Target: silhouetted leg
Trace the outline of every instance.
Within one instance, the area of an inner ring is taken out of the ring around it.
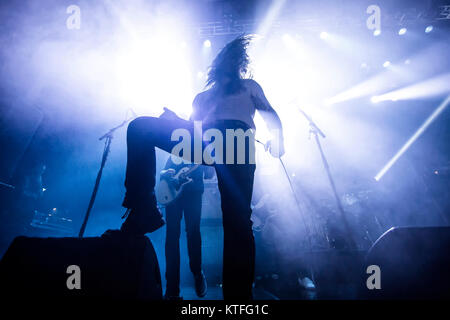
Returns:
[[[165,275],[167,280],[166,287],[166,296],[179,296],[180,290],[179,286],[180,280],[180,250],[179,246],[180,232],[180,227],[182,216],[182,212],[183,210],[179,200],[174,203],[166,206],[166,220],[167,224],[166,229],[165,252],[166,264],[166,271]]]
[[[128,127],[127,134],[127,161],[125,185],[126,189],[126,194],[123,206],[129,208],[133,208],[148,200],[154,192],[155,182],[156,165],[155,146],[165,151],[170,152],[179,141],[171,141],[171,136],[174,130],[179,129],[185,129],[192,133],[193,129],[193,122],[181,120],[169,120],[151,117],[139,117],[131,122]]]
[[[189,263],[191,272],[195,275],[199,275],[202,271],[201,262],[201,242],[200,223],[201,219],[202,197],[202,192],[188,192],[184,194],[184,214],[186,226],[187,242],[189,259]]]
[[[216,171],[218,179],[218,184],[221,196],[221,204],[223,216],[224,240],[223,267],[223,294],[225,299],[241,299],[248,300],[252,299],[252,288],[254,277],[255,253],[255,246],[252,228],[251,213],[251,200],[253,188],[255,165],[216,165]]]
[[[171,137],[174,131],[178,129],[184,129],[184,132],[193,133],[193,123],[185,120],[169,120],[150,117],[141,117],[134,120],[129,124],[127,134],[127,164],[125,184],[126,190],[126,194],[123,203],[124,207],[131,209],[127,218],[121,227],[121,231],[127,234],[137,235],[152,232],[164,225],[164,220],[157,207],[155,193],[154,195],[156,162],[155,146],[170,153],[173,147],[180,141],[171,141]],[[186,158],[190,159],[190,155],[185,153]]]

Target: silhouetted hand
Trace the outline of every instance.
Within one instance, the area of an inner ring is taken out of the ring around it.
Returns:
[[[180,119],[176,114],[176,113],[169,109],[165,107],[163,108],[164,112],[159,116],[159,118],[164,119],[171,120]]]
[[[169,169],[161,171],[160,174],[160,178],[163,179],[168,179],[172,178],[175,174],[175,170],[171,168],[169,168]]]
[[[274,157],[278,158],[282,157],[285,153],[284,143],[284,139],[282,138],[278,139],[270,140],[265,144],[265,150],[270,152],[270,154]]]

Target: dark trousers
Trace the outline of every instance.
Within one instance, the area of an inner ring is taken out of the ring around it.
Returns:
[[[223,263],[223,295],[225,299],[243,299],[248,300],[252,299],[252,287],[254,279],[255,259],[255,244],[252,226],[251,215],[252,211],[251,206],[251,202],[253,187],[255,165],[216,165],[215,167],[218,180],[218,185],[221,197],[221,204],[223,220],[224,238]]]
[[[254,273],[255,247],[251,219],[251,200],[255,168],[255,164],[215,164],[221,198],[221,204],[223,217],[224,237],[223,276],[223,293],[225,299],[235,298],[242,299],[251,299]],[[193,122],[179,119],[175,120],[169,120],[150,117],[141,117],[132,121],[128,127],[127,138],[127,167],[125,183],[126,191],[124,206],[130,208],[149,201],[154,195],[156,165],[155,146],[170,153],[178,141],[171,141],[172,132],[177,129],[187,129],[194,138],[194,126]],[[218,121],[208,126],[218,129],[225,134],[226,129],[248,128],[240,121]],[[195,150],[193,142],[191,150]],[[190,156],[183,153],[183,157]]]
[[[181,221],[184,213],[187,241],[190,271],[195,275],[194,276],[201,273],[201,242],[200,223],[201,215],[202,191],[185,191],[174,202],[168,205],[165,210],[166,216],[166,239],[165,246],[166,272],[165,274],[167,282],[166,286],[168,295],[175,296],[179,296],[180,270],[180,252],[179,243],[181,228]]]

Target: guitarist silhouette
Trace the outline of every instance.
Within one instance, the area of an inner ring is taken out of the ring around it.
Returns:
[[[212,178],[214,173],[214,168],[190,164],[187,165],[182,163],[178,165],[174,164],[170,157],[169,157],[163,170],[160,175],[162,182],[175,182],[177,190],[180,193],[169,203],[165,206],[166,222],[167,226],[166,231],[165,253],[166,261],[166,288],[165,299],[170,300],[181,300],[179,285],[180,279],[180,253],[179,244],[181,221],[183,214],[185,219],[188,252],[190,269],[194,277],[196,294],[200,297],[205,297],[207,290],[207,283],[201,267],[201,239],[200,226],[202,203],[202,196],[204,189],[203,178]],[[172,181],[181,171],[190,171],[188,175],[176,181]],[[186,183],[181,186],[184,181]]]

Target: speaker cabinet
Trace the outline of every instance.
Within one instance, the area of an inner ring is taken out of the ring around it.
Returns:
[[[7,296],[12,299],[74,298],[133,299],[145,300],[162,299],[162,292],[160,271],[155,251],[148,237],[126,237],[116,236],[85,238],[38,238],[16,237],[0,262],[0,290],[3,296]]]
[[[364,287],[362,297],[372,299],[425,299],[450,298],[450,227],[400,227],[390,229],[378,239],[369,251],[365,263],[366,267],[374,264],[380,268],[380,289],[370,289]],[[371,275],[365,274],[366,279]]]

